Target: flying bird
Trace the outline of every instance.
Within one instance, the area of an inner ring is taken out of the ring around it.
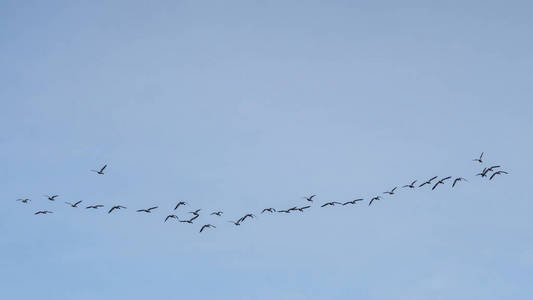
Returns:
[[[209,215],[213,215],[220,216],[224,213],[221,211],[216,211],[218,212],[213,212]]]
[[[90,209],[89,208],[93,209],[97,209],[101,207],[104,207],[104,205],[90,205],[92,206],[87,206],[86,209]]]
[[[78,207],[76,206],[82,202],[81,200],[74,203],[66,202],[65,203],[71,206],[72,207]]]
[[[99,170],[90,170],[94,172],[95,172],[100,175],[102,175],[105,173],[103,172],[107,166],[107,164],[105,165]]]
[[[146,209],[140,209],[136,211],[138,212],[142,212],[151,213],[151,210],[158,208],[158,206],[154,207],[153,207]]]
[[[482,158],[484,153],[483,151],[480,156],[478,156],[480,157],[472,160],[474,161],[478,161],[476,162],[482,163],[483,162]]]
[[[28,203],[28,202],[32,200],[30,199],[26,198],[24,199],[18,199],[15,201],[19,201],[23,203]]]
[[[174,209],[175,210],[181,205],[185,205],[188,203],[181,201],[179,202],[178,202]]]
[[[329,202],[325,203],[322,205],[321,206],[321,207],[330,206],[335,206],[335,204],[341,204],[342,206],[342,203],[334,201],[335,202]]]
[[[303,207],[297,208],[298,211],[302,212],[306,209],[310,208],[312,206],[305,206]]]
[[[46,198],[51,201],[55,201],[55,198],[59,196],[60,195],[50,195],[52,196],[48,195],[44,195],[44,197],[48,197]]]
[[[290,210],[279,210],[276,212],[281,213],[289,213],[292,211]]]
[[[202,226],[199,232],[201,233],[205,228],[215,228],[217,227],[211,224],[206,224]]]
[[[178,218],[179,222],[192,224],[195,219],[199,217],[199,215],[195,215],[195,216],[188,220],[179,220]]]
[[[493,171],[495,170],[493,169],[500,168],[500,166],[498,165],[494,165],[496,166],[492,166],[488,168],[487,169],[487,170],[492,172]]]
[[[468,180],[464,178],[460,177],[456,178],[455,178],[453,182],[452,187],[453,187],[455,186],[457,182],[461,181],[465,181],[468,182]]]
[[[352,205],[356,204],[356,202],[364,200],[365,199],[356,199],[342,203],[343,206],[350,204],[354,204]]]
[[[398,188],[396,187],[395,187],[390,191],[383,192],[383,194],[386,194],[393,195],[395,190]]]
[[[245,219],[249,217],[249,218],[253,218],[256,216],[252,214],[247,214],[244,216],[240,219],[239,218],[239,222],[243,222]]]
[[[405,185],[402,187],[404,188],[415,188],[414,184],[418,181],[417,180],[413,181],[411,184]]]
[[[475,175],[477,176],[486,177],[488,172],[490,171],[486,168],[485,168],[481,171],[482,172]]]
[[[34,215],[43,214],[54,213],[51,211],[43,210],[45,211],[38,211],[35,213],[34,214]]]
[[[277,211],[273,208],[266,208],[264,209],[263,209],[261,213],[267,212],[267,211],[271,213],[275,212]]]
[[[431,184],[432,181],[438,177],[439,176],[435,176],[431,178],[418,186],[421,187],[427,184]]]
[[[441,179],[437,182],[435,184],[432,188],[433,191],[439,184],[444,184],[444,180],[445,181],[451,178],[451,176],[449,176]]]
[[[201,211],[201,209],[197,209],[197,210],[189,212],[190,213],[195,214],[193,215],[197,216],[199,215],[199,211]]]
[[[240,219],[237,221],[226,221],[232,223],[236,226],[239,226],[240,224]]]
[[[179,220],[179,219],[176,215],[172,214],[170,215],[169,215],[165,218],[164,222],[166,222],[169,218],[173,218]]]
[[[509,173],[505,171],[498,171],[494,172],[490,177],[489,180],[492,180],[496,175],[507,174]]]
[[[126,209],[126,207],[118,205],[114,206],[108,211],[108,214],[112,212],[113,210],[118,209],[116,210],[121,209]]]
[[[308,197],[302,197],[305,199],[310,202],[314,201],[313,200],[313,196],[314,197],[317,195],[312,195]]]
[[[369,203],[369,207],[371,205],[373,201],[377,200],[381,200],[381,197],[380,196],[376,196],[372,198],[371,199]]]

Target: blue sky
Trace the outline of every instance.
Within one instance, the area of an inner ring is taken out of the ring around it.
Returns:
[[[146,299],[151,298],[246,299],[532,299],[533,245],[532,202],[527,190],[530,185],[533,77],[532,6],[527,1],[451,1],[439,4],[424,2],[286,1],[0,1],[0,163],[0,194],[3,204],[0,214],[0,279],[3,295],[10,299]],[[452,188],[403,190],[369,206],[318,208],[324,202],[368,198],[397,186],[435,176],[465,176],[471,181]],[[237,228],[225,221],[268,207],[283,208],[306,204],[301,196],[317,194],[314,207],[302,214],[261,216]],[[180,199],[189,203],[180,216],[197,207],[204,213],[194,225],[162,221]],[[486,165],[499,164],[511,174],[489,181],[473,176],[483,167],[471,160],[484,150]],[[67,207],[63,202],[83,200],[83,204],[125,205],[129,209],[112,213]],[[106,163],[110,165],[102,177],[88,171]],[[199,226],[211,222],[218,227],[198,235]],[[150,216],[134,210],[159,205]],[[53,193],[61,195],[53,204],[41,195]],[[53,215],[33,216],[40,209],[53,210]],[[221,218],[205,214],[215,210],[225,211]],[[14,200],[27,197],[33,200],[28,206]]]

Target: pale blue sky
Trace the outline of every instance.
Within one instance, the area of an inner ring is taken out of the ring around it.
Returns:
[[[532,5],[525,1],[449,1],[439,4],[417,1],[261,1],[5,1],[0,1],[0,170],[0,234],[0,286],[6,299],[288,299],[533,299],[533,204],[527,190],[531,182],[533,66]],[[283,208],[305,204],[304,195],[317,194],[315,206],[327,201],[342,201],[379,194],[395,186],[434,176],[465,176],[471,181],[452,188],[403,190],[368,207],[366,203],[353,207],[313,208],[303,214],[262,216],[237,228],[225,221],[268,207]],[[223,218],[202,215],[196,225],[161,222],[178,200],[188,201],[188,209],[224,210]],[[482,167],[470,160],[485,150],[486,164],[498,163],[511,173],[489,182],[473,176]],[[85,204],[124,205],[129,209],[111,214],[66,206],[63,201],[81,201]],[[88,171],[106,163],[110,164],[104,177]],[[218,228],[197,234],[202,223],[215,223]],[[137,214],[134,210],[159,205],[151,215]],[[41,196],[50,192],[61,195],[54,204]],[[53,215],[33,216],[38,209],[54,210]],[[14,200],[20,197],[34,199],[28,206]]]

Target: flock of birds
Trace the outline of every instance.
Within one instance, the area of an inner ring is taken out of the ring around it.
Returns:
[[[448,176],[438,179],[438,176],[434,176],[418,184],[418,179],[401,187],[410,189],[421,188],[426,185],[431,186],[431,190],[435,190],[440,185],[444,185],[450,179],[452,189],[461,181],[469,182],[463,177],[456,177]],[[317,195],[311,195],[302,198],[306,200],[309,205],[299,207],[295,206],[287,209],[275,209],[271,207],[262,209],[261,214],[268,213],[284,213],[288,214],[295,211],[303,212],[311,207],[311,203],[313,203]],[[170,219],[174,219],[181,223],[186,223],[193,224],[195,220],[199,218],[202,209],[196,209],[187,213],[193,215],[189,218],[180,218],[174,213],[167,215],[164,219],[164,223]],[[487,177],[492,180],[498,175],[508,174],[508,172],[501,170],[499,165],[494,165],[489,167],[485,167],[481,172],[476,174],[476,176]],[[366,200],[361,198],[350,200],[351,201],[341,202],[334,201],[321,204],[320,207],[334,206],[339,205],[343,206],[350,205],[354,205],[358,202]],[[252,213],[248,213],[238,219],[227,221],[239,227],[245,220],[257,217]],[[136,210],[137,213],[150,213],[159,207],[157,205],[149,208]],[[119,205],[114,205],[108,210],[108,214],[121,209],[127,209],[127,207]],[[99,175],[104,175],[104,171],[107,167],[107,164],[97,170],[89,170]],[[377,195],[369,199],[368,206],[372,205],[374,201],[383,199],[381,195]],[[83,202],[81,200],[73,203],[69,202],[64,203],[76,209]],[[200,233],[209,228],[217,228],[212,224],[208,223],[201,226]],[[173,207],[175,212],[182,206],[188,205],[185,201],[180,201]],[[40,210],[34,213],[36,215],[43,215],[53,213],[52,211],[46,210]],[[85,206],[86,209],[97,209],[105,207],[101,204]],[[381,194],[394,195],[398,188],[397,186],[389,190]],[[50,201],[55,201],[60,195],[43,195]],[[211,216],[222,217],[223,211],[215,211],[210,213]],[[477,158],[472,160],[483,165],[483,153]],[[28,198],[15,200],[27,204],[32,200]]]

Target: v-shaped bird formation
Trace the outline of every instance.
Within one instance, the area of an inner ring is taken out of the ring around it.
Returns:
[[[398,185],[382,193],[382,195],[393,196],[404,188],[411,189],[419,189],[427,185],[433,190],[440,186],[444,186],[448,183],[453,188],[461,182],[470,182],[465,177],[454,177],[450,175],[439,178],[439,176],[433,176],[428,179],[424,180],[417,186],[418,179],[412,181],[408,184],[402,186],[402,189],[398,190]],[[314,194],[302,197],[308,205],[302,206],[295,206],[286,209],[264,208],[259,214],[270,213],[268,214],[279,213],[289,214],[293,212],[303,212],[308,209],[310,209],[315,202],[317,195]],[[485,168],[475,175],[484,178],[488,177],[488,181],[492,181],[498,174],[500,176],[510,174],[506,171],[502,170],[500,165],[493,165]],[[196,209],[189,212],[193,217],[180,219],[180,217],[174,213],[166,215],[163,219],[164,224],[171,219],[174,219],[180,223],[194,224],[196,220],[200,217],[202,209]],[[337,206],[356,205],[357,202],[366,200],[362,198],[355,199],[343,202],[331,201],[318,204],[318,207],[323,208],[330,206]],[[247,220],[252,220],[257,217],[252,213],[248,213],[236,220],[227,220],[235,226],[239,226]],[[221,216],[225,213],[220,210],[215,210],[206,214],[213,220]],[[150,214],[160,206],[153,206],[148,208],[141,208],[136,210],[136,212]],[[213,229],[218,227],[210,223],[201,225],[199,232],[201,233],[209,229]],[[127,207],[120,205],[114,205],[108,210],[108,214],[120,210],[127,209]],[[368,206],[375,205],[374,201],[384,199],[379,195],[368,198]],[[97,176],[104,175],[104,171],[108,165],[106,164],[98,169],[89,171],[95,172]],[[188,202],[178,201],[172,211],[182,211],[179,206],[187,206]],[[74,202],[64,202],[72,208],[78,208],[82,201],[81,200]],[[105,206],[101,204],[95,204],[84,207],[88,209],[96,210]],[[44,215],[53,213],[53,211],[45,210],[38,210],[33,215]],[[471,160],[480,164],[484,163],[483,159],[484,152],[482,152],[479,157]],[[32,200],[28,198],[20,198],[15,200],[28,205]],[[52,201],[61,196],[53,194],[54,195],[44,195],[48,201]]]

